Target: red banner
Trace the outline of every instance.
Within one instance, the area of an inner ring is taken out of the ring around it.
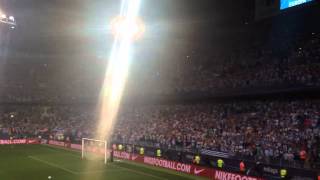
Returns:
[[[149,164],[149,165],[161,167],[169,169],[178,171],[187,173],[191,173],[191,168],[192,166],[187,164],[177,163],[179,162],[170,161],[162,159],[155,158],[151,157],[146,157],[145,155],[143,163],[144,162],[145,164]]]
[[[114,157],[121,159],[130,160],[132,160],[131,155],[130,153],[118,151],[114,151]]]
[[[37,139],[27,139],[27,144],[40,144],[40,141]]]
[[[261,180],[263,179],[252,177],[250,177],[243,175],[232,173],[227,172],[218,170],[215,170],[214,175],[215,173],[214,178],[216,180]]]
[[[16,144],[39,144],[39,141],[35,139],[14,139],[12,140],[0,140],[0,145]]]
[[[146,156],[132,155],[132,159],[133,161],[149,165],[163,168],[177,171],[198,176],[202,176],[211,178],[212,177],[213,169],[204,167],[196,166],[196,165],[180,163],[180,162],[171,161],[163,159],[151,157]]]
[[[159,167],[177,171],[194,175],[199,176],[207,177],[211,179],[220,180],[263,180],[263,179],[252,177],[247,176],[234,173],[231,173],[214,169],[212,168],[203,167],[191,164],[186,164],[178,162],[163,159],[145,156],[143,156],[132,154],[125,152],[115,151],[114,153],[114,157],[122,159],[134,161],[136,162]]]
[[[80,150],[82,149],[82,145],[76,144],[72,144],[71,143],[70,148]]]
[[[53,145],[60,146],[61,147],[65,147],[65,143],[61,141],[49,140],[48,144]]]

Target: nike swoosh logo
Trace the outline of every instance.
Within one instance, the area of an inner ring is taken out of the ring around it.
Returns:
[[[204,169],[197,170],[195,167],[194,172],[195,176],[196,175],[206,170]]]
[[[138,156],[132,156],[132,160],[134,160],[138,158]]]

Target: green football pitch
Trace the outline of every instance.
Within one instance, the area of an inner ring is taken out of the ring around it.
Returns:
[[[81,160],[79,152],[55,148],[43,145],[2,145],[0,148],[0,180],[46,180],[50,179],[53,180],[166,180],[180,180],[203,179],[198,177],[192,176],[161,168],[152,167],[125,161],[116,161],[112,163],[104,164],[103,161]]]

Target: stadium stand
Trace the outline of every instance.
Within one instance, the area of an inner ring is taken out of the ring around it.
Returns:
[[[214,156],[210,158],[201,158],[200,165],[214,167],[217,158],[236,159],[236,163],[225,160],[225,168],[233,172],[241,161],[252,164],[245,167],[253,169],[258,167],[253,162],[260,162],[264,165],[318,171],[320,167],[320,98],[281,98],[276,96],[263,99],[268,94],[279,91],[291,92],[298,88],[304,93],[306,89],[320,90],[320,31],[319,24],[308,24],[306,29],[285,28],[287,24],[277,27],[278,31],[271,34],[272,38],[258,36],[266,31],[263,27],[268,25],[274,19],[244,28],[248,34],[242,37],[247,40],[245,44],[240,43],[236,47],[217,52],[210,47],[199,47],[186,56],[171,63],[169,68],[164,65],[154,67],[133,75],[130,80],[127,91],[129,95],[147,98],[152,97],[180,96],[187,98],[189,94],[196,94],[195,99],[204,94],[214,97],[218,95],[230,96],[237,92],[254,94],[263,88],[263,92],[259,99],[210,102],[173,102],[138,105],[131,101],[121,109],[112,137],[112,143],[128,146],[146,147],[145,154],[156,156],[153,149],[162,150],[160,154],[166,159],[192,163],[195,154]],[[97,128],[95,121],[99,113],[92,103],[97,100],[103,79],[101,78],[105,68],[95,69],[102,64],[96,58],[88,63],[78,64],[75,69],[69,67],[74,65],[71,60],[70,66],[61,63],[37,61],[23,62],[16,60],[1,62],[5,68],[0,77],[0,138],[5,139],[37,138],[80,143],[81,139],[93,137]],[[179,158],[180,153],[191,154],[191,158]],[[257,37],[248,38],[253,31],[259,31]],[[231,41],[221,46],[228,46]]]

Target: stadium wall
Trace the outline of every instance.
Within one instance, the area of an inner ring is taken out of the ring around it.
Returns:
[[[122,159],[139,163],[147,165],[152,166],[163,168],[193,175],[198,176],[206,177],[210,179],[221,180],[265,180],[262,178],[255,177],[249,176],[242,174],[234,173],[207,167],[200,166],[173,161],[164,159],[147,156],[143,156],[123,151],[114,151],[114,158]],[[64,142],[51,140],[47,141],[48,140],[44,140],[40,143],[45,144],[49,144],[55,146],[77,150],[81,151],[81,144],[73,144],[69,142]],[[96,153],[102,152],[98,149],[94,150],[98,152]]]
[[[200,150],[200,152],[194,152],[186,151],[171,149],[166,149],[162,148],[162,158],[172,160],[178,162],[182,162],[188,164],[192,164],[193,160],[196,155],[200,155],[201,157],[200,166],[205,167],[218,169],[216,163],[218,159],[223,159],[225,164],[223,170],[228,172],[237,173],[241,173],[239,169],[239,165],[241,161],[244,161],[249,176],[263,177],[269,180],[278,180],[280,177],[280,170],[284,168],[288,171],[288,175],[291,179],[308,180],[314,180],[317,175],[317,172],[307,169],[298,168],[291,166],[292,162],[288,164],[288,162],[280,161],[271,161],[267,164],[263,163],[259,163],[253,158],[246,157],[242,156],[238,156],[234,154],[220,152],[216,151],[206,150]],[[115,144],[122,144],[126,152],[140,152],[134,149],[138,149],[142,146],[145,150],[144,155],[151,157],[155,157],[157,148],[148,146],[138,145],[123,144],[119,142]],[[129,148],[134,146],[136,148]],[[298,164],[295,165],[298,166]]]
[[[126,160],[144,164],[151,166],[161,167],[162,168],[174,170],[179,172],[210,178],[208,179],[224,180],[228,180],[239,179],[248,180],[279,179],[278,173],[282,167],[275,166],[262,164],[261,168],[265,175],[258,177],[253,177],[260,175],[247,176],[246,174],[242,174],[231,170],[233,169],[226,168],[219,170],[219,169],[206,166],[190,164],[191,163],[182,163],[181,161],[171,160],[164,159],[156,158],[152,155],[146,154],[143,156],[138,155],[134,153],[130,153],[125,151],[114,151],[114,157]],[[313,180],[318,178],[318,173],[313,171],[302,169],[290,168],[286,168],[288,172],[290,179],[295,180]],[[40,143],[44,144],[48,144],[65,148],[68,148],[81,151],[81,144],[74,144],[70,142],[65,142],[50,140],[44,140]],[[223,158],[227,165],[231,159]],[[95,149],[91,149],[94,151],[103,153],[103,151]],[[248,170],[250,166],[246,162]],[[201,159],[205,158],[203,155]],[[189,154],[190,157],[193,154]]]

